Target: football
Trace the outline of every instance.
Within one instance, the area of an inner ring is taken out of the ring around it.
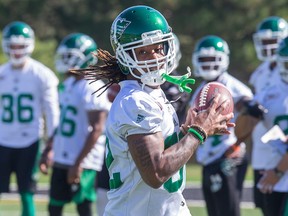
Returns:
[[[228,100],[228,106],[223,110],[221,114],[225,115],[230,113],[233,112],[234,108],[234,104],[232,96],[230,92],[226,87],[226,86],[219,82],[210,82],[204,85],[195,98],[193,102],[193,108],[198,112],[204,111],[205,110],[209,107],[211,102],[215,96],[219,93],[220,93],[220,104]]]

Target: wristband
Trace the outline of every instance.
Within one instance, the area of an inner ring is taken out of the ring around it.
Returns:
[[[188,130],[189,134],[190,133],[201,142],[199,143],[202,144],[204,140],[200,133],[198,133],[195,129],[190,127]]]
[[[196,125],[192,124],[194,125],[190,125],[189,128],[193,128],[195,130],[202,136],[203,140],[203,143],[207,138],[208,136],[206,132],[201,126]]]

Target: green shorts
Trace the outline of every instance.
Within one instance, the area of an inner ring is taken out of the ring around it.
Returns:
[[[96,170],[90,170],[84,169],[81,175],[80,182],[79,184],[68,184],[67,181],[68,169],[56,167],[54,165],[53,169],[50,186],[50,205],[54,205],[59,206],[63,205],[72,201],[78,204],[82,203],[83,201],[87,200],[92,202],[96,200],[95,182],[96,176]]]

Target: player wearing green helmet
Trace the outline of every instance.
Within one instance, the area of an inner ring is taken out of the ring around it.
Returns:
[[[280,17],[276,16],[272,16],[266,18],[258,24],[256,31],[253,36],[254,43],[257,54],[258,59],[262,61],[275,61],[276,55],[276,50],[280,41],[288,35],[288,24],[286,20]]]
[[[139,6],[124,10],[114,21],[111,28],[110,39],[112,46],[116,54],[121,69],[124,74],[130,73],[132,75],[136,78],[140,79],[143,84],[151,86],[156,86],[163,83],[164,81],[161,75],[164,73],[169,74],[175,69],[176,57],[174,38],[171,28],[162,14],[152,8]],[[164,55],[160,58],[146,61],[138,59],[135,49],[158,43],[158,44],[162,44]],[[139,72],[135,74],[135,68]],[[142,21],[140,26],[138,21]]]
[[[110,176],[108,198],[109,200],[104,212],[104,216],[126,216],[130,215],[145,216],[149,215],[166,216],[176,215],[187,216],[191,215],[181,191],[185,188],[185,165],[200,143],[204,141],[207,136],[217,133],[228,133],[227,128],[235,125],[228,121],[233,117],[232,113],[222,117],[216,109],[220,105],[221,109],[225,104],[218,104],[217,99],[209,109],[197,115],[191,108],[188,112],[181,130],[175,110],[161,89],[161,85],[174,69],[177,61],[176,56],[175,39],[171,29],[163,15],[159,11],[147,6],[141,5],[127,8],[118,15],[112,24],[110,37],[112,46],[115,52],[115,57],[103,50],[99,50],[97,55],[106,64],[99,66],[95,65],[89,68],[77,70],[77,72],[82,73],[90,80],[106,79],[108,86],[118,82],[121,88],[113,102],[107,119],[106,128],[107,139],[106,150],[106,163]],[[177,79],[182,89],[187,89],[181,81],[187,81],[186,76]],[[221,125],[220,121],[225,119],[229,123]]]
[[[279,45],[280,41],[288,35],[288,25],[285,19],[278,16],[269,16],[260,21],[253,36],[253,41],[257,56],[261,63],[252,73],[249,79],[249,83],[253,88],[255,95],[256,95],[262,92],[266,89],[278,83],[280,80],[276,62],[276,51]],[[262,142],[261,138],[267,130],[261,120],[255,127],[252,133],[252,140],[253,146],[252,150],[251,165],[253,169],[254,173],[254,179],[253,194],[254,202],[256,207],[260,208],[264,215],[268,215],[265,211],[265,204],[263,200],[263,194],[257,186],[258,182],[263,174],[263,170],[266,169],[266,164],[270,162],[269,156],[272,150],[271,145],[267,145]]]
[[[197,162],[203,166],[202,188],[209,216],[215,215],[228,216],[232,215],[235,216],[240,216],[240,197],[246,170],[247,169],[246,146],[243,138],[236,136],[234,129],[230,129],[230,134],[226,134],[221,136],[212,136],[207,139],[206,142],[197,149],[196,156]],[[195,75],[202,78],[203,80],[195,91],[189,105],[193,107],[193,103],[197,95],[206,84],[212,81],[216,81],[225,85],[230,92],[232,96],[235,106],[234,113],[236,117],[241,111],[238,107],[243,107],[244,101],[248,99],[252,99],[253,95],[250,89],[243,83],[228,73],[229,59],[229,51],[228,44],[221,37],[213,35],[209,35],[202,37],[196,44],[192,56],[192,60]],[[240,127],[237,123],[235,130]]]
[[[288,126],[287,122],[288,116],[288,93],[287,95],[288,87],[288,37],[285,37],[280,43],[275,53],[277,65],[274,72],[278,74],[278,81],[273,83],[256,94],[255,99],[264,106],[265,106],[268,111],[264,116],[263,120],[261,121],[265,129],[265,130],[261,137],[262,145],[267,145],[270,147],[265,151],[261,151],[263,163],[261,171],[257,182],[256,182],[258,190],[260,190],[261,196],[256,197],[262,199],[262,206],[257,206],[262,208],[264,215],[270,216],[279,215],[283,216],[288,214],[288,204],[287,200],[288,184],[288,159],[287,142],[288,138],[287,136]]]
[[[31,55],[34,49],[34,32],[31,27],[27,24],[23,22],[17,21],[16,21],[7,25],[3,30],[2,41],[2,45],[4,53],[5,53],[10,60],[12,64],[18,66],[24,64],[24,63],[27,58],[27,57]]]
[[[45,122],[46,137],[51,137],[58,124],[59,112],[58,96],[57,91],[58,80],[54,73],[48,68],[39,62],[30,57],[34,48],[34,32],[28,24],[18,21],[7,24],[3,31],[2,46],[4,52],[10,60],[8,62],[0,66],[0,166],[0,193],[9,191],[9,186],[10,176],[13,171],[16,175],[18,188],[21,198],[23,216],[35,216],[35,210],[33,196],[35,190],[37,178],[37,158],[44,127],[43,123]]]
[[[49,216],[62,215],[63,207],[68,203],[72,201],[76,203],[77,207],[77,211],[80,216],[92,216],[92,202],[96,200],[96,195],[94,186],[96,179],[96,172],[101,170],[104,159],[105,142],[106,138],[104,134],[104,126],[107,114],[111,104],[108,100],[106,92],[99,97],[92,93],[97,89],[101,88],[104,84],[101,80],[90,84],[87,80],[70,72],[69,70],[87,67],[91,64],[97,62],[97,58],[93,58],[93,53],[97,51],[97,46],[95,41],[87,35],[82,33],[72,33],[64,38],[58,46],[55,56],[55,66],[57,71],[61,74],[65,74],[65,78],[59,90],[59,101],[61,109],[58,129],[51,139],[47,142],[40,161],[40,170],[46,174],[49,164],[49,160],[53,159],[53,170],[51,178],[49,208]],[[53,153],[53,158],[48,157]]]
[[[221,38],[217,36],[210,35],[203,37],[196,45],[192,57],[192,62],[194,66],[194,76],[201,77],[206,80],[214,80],[224,72],[227,71],[229,64],[229,52],[230,54],[229,48],[226,42]]]
[[[93,52],[96,52],[97,48],[96,42],[89,36],[82,33],[72,33],[64,38],[59,45],[56,51],[55,62],[55,68],[58,73],[68,73],[70,69],[74,68],[75,69],[88,67],[89,65],[97,63],[97,58],[93,57]]]

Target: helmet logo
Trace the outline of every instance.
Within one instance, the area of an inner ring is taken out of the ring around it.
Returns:
[[[115,20],[113,27],[113,33],[112,35],[114,43],[116,44],[118,43],[118,39],[121,38],[121,37],[126,29],[131,23],[132,22],[125,19],[127,18],[123,18],[119,17],[119,18]]]

